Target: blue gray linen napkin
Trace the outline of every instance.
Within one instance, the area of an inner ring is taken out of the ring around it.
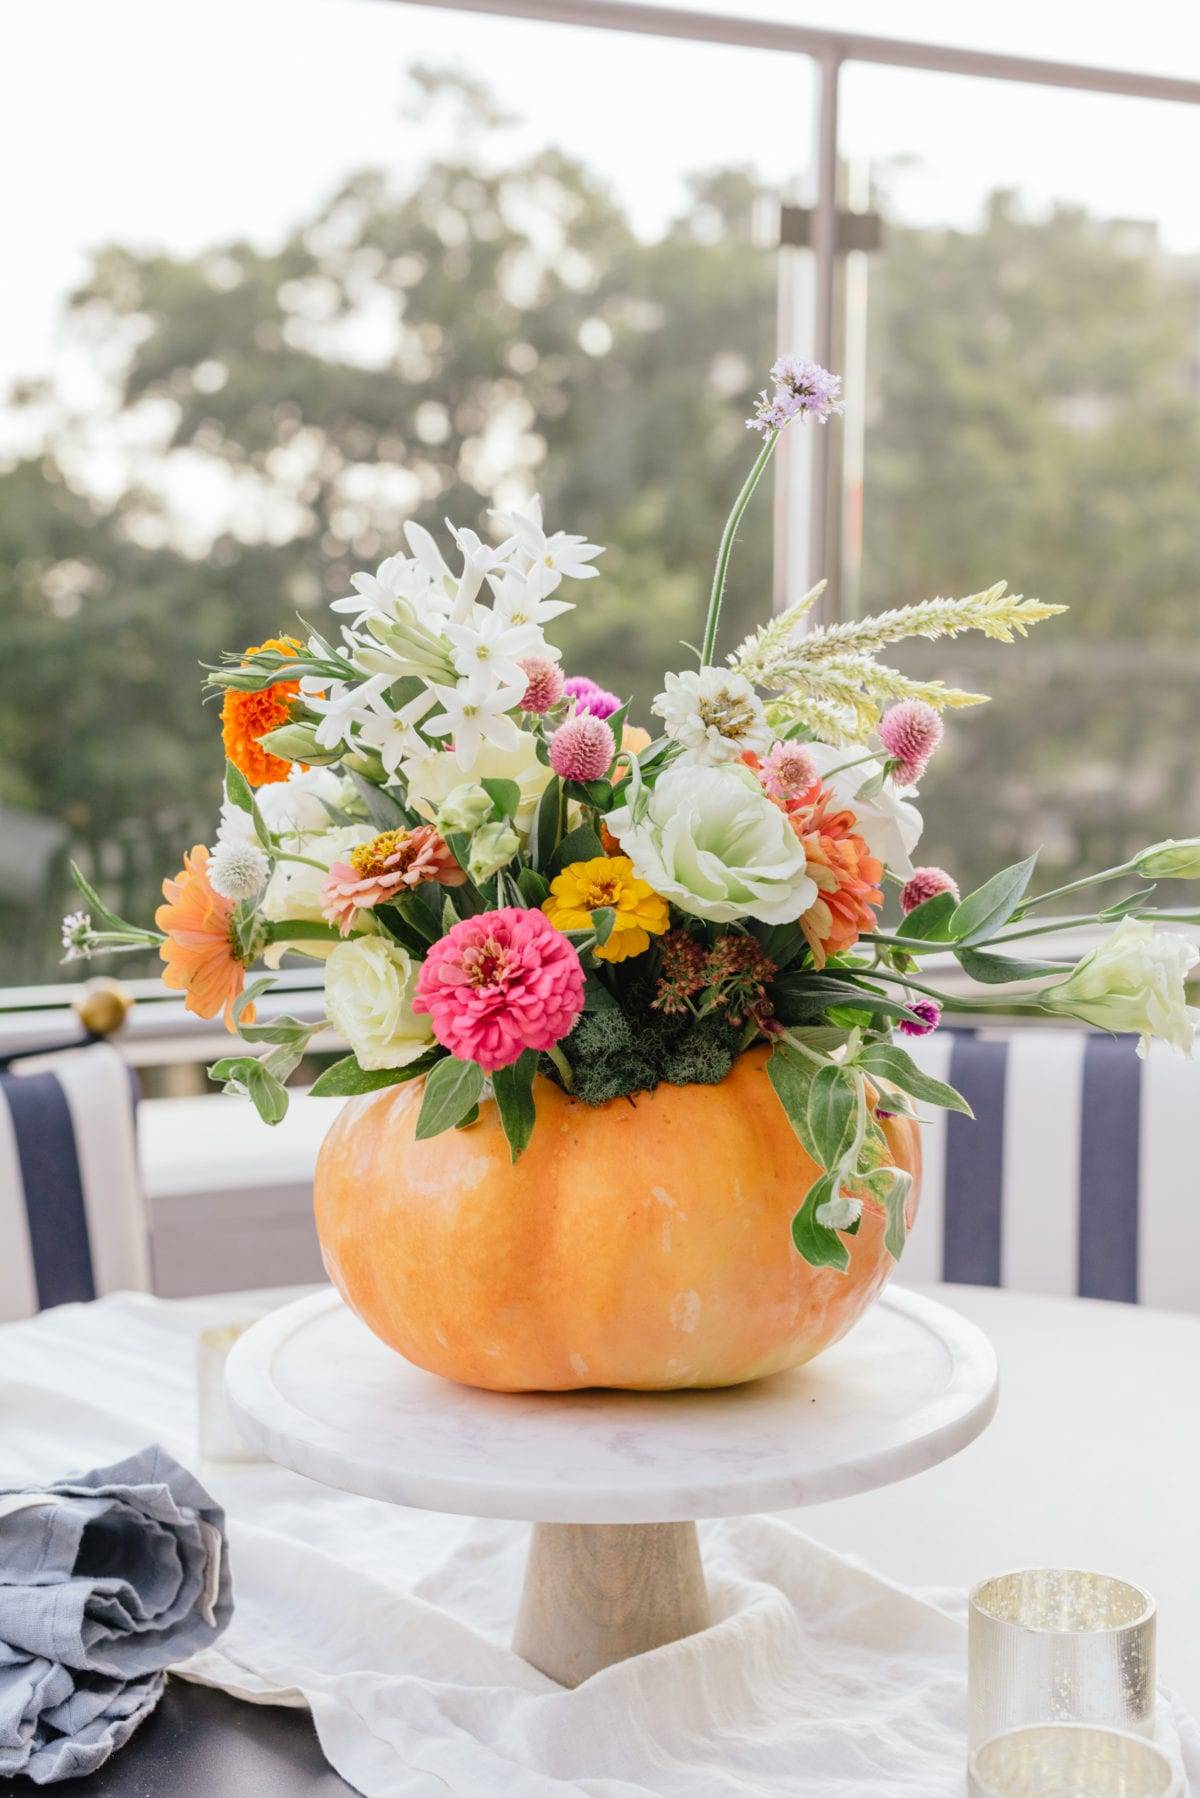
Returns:
[[[0,1488],[0,1776],[26,1775],[40,1784],[94,1772],[132,1733],[162,1695],[166,1669],[216,1641],[233,1614],[223,1512],[194,1477],[155,1444],[114,1465],[41,1488]]]

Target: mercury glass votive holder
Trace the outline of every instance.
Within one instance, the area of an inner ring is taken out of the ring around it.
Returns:
[[[1159,1747],[1128,1732],[1082,1724],[1041,1724],[1010,1730],[990,1738],[971,1755],[969,1769],[969,1798],[1184,1798],[1183,1777]]]
[[[1155,1699],[1155,1602],[1142,1588],[1117,1578],[1083,1570],[1045,1568],[1010,1572],[982,1581],[970,1594],[968,1649],[969,1745],[972,1749],[1001,1732],[1033,1724],[1066,1723],[1088,1724],[1145,1735],[1153,1731]]]

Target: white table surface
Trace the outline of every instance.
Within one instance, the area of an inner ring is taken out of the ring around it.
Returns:
[[[923,1288],[978,1324],[993,1340],[1000,1366],[1000,1405],[991,1426],[958,1456],[900,1485],[797,1512],[795,1521],[811,1536],[844,1552],[853,1553],[902,1583],[970,1586],[982,1577],[1020,1566],[1063,1565],[1092,1568],[1129,1578],[1149,1590],[1159,1602],[1159,1672],[1193,1714],[1200,1711],[1200,1317],[1118,1304],[957,1286]]]

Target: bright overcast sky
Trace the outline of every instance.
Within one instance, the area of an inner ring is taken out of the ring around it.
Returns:
[[[502,103],[531,122],[512,147],[556,141],[608,175],[644,231],[654,231],[676,202],[682,172],[727,161],[750,162],[774,181],[804,173],[811,122],[807,63],[783,56],[497,20],[370,0],[40,0],[7,17],[6,76],[0,95],[0,158],[6,171],[5,281],[0,299],[0,387],[14,374],[39,372],[51,360],[59,301],[85,269],[88,246],[112,239],[185,251],[240,235],[269,244],[314,208],[348,171],[370,163],[415,170],[430,142],[401,108],[404,67],[417,60],[459,66],[490,82]],[[843,147],[854,161],[912,155],[920,160],[894,191],[906,217],[969,224],[990,187],[1017,187],[1037,206],[1064,197],[1111,216],[1157,219],[1170,248],[1200,251],[1194,172],[1200,164],[1200,110],[858,66],[845,73]],[[1057,58],[1200,77],[1200,24],[1190,0],[1139,0],[1138,7],[1067,0],[1011,0],[1002,8],[941,0],[831,0],[803,9],[792,0],[724,0],[724,10]]]

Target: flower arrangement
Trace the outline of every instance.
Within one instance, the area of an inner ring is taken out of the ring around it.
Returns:
[[[495,517],[495,544],[451,526],[458,564],[452,568],[427,530],[407,524],[406,546],[334,603],[341,630],[275,638],[227,657],[207,678],[221,698],[226,790],[214,846],[189,849],[148,931],[117,919],[77,871],[89,909],[64,921],[67,957],[157,945],[167,981],[202,1018],[221,1014],[244,1046],[208,1070],[276,1123],[287,1109],[286,1085],[319,1025],[284,1016],[259,1025],[253,1011],[286,950],[325,961],[325,1012],[352,1052],[318,1078],[314,1092],[347,1096],[423,1077],[417,1137],[468,1129],[493,1100],[515,1161],[535,1131],[535,1072],[589,1107],[636,1099],[660,1084],[718,1084],[753,1044],[769,1045],[768,1078],[799,1140],[821,1170],[792,1221],[795,1247],[812,1265],[842,1269],[865,1206],[885,1214],[889,1253],[901,1255],[909,1175],[891,1167],[875,1104],[911,1115],[914,1103],[968,1109],[953,1089],[924,1075],[897,1039],[936,1030],[943,1012],[1011,1004],[1010,985],[1045,1009],[1192,1051],[1199,1015],[1185,1005],[1184,980],[1199,956],[1184,937],[1155,930],[1158,919],[1200,916],[1149,908],[1150,881],[1200,877],[1200,841],[1158,844],[1126,864],[1033,896],[1034,855],[963,897],[949,872],[912,863],[922,826],[915,788],[943,740],[942,714],[983,697],[907,676],[878,659],[887,644],[976,630],[1006,644],[1064,608],[1009,594],[1004,583],[961,599],[938,598],[854,622],[808,628],[818,586],[716,662],[722,598],[737,528],[783,430],[840,411],[837,377],[797,357],[783,357],[750,422],[764,440],[721,538],[698,666],[667,674],[651,709],[656,736],[628,719],[628,706],[584,676],[565,677],[547,630],[569,607],[568,584],[596,579],[599,547],[543,525],[539,504]],[[1075,966],[1029,955],[1025,943],[1096,918],[1114,924],[1104,944]],[[1084,886],[1124,879],[1140,884],[1100,912],[1047,919],[1041,907]],[[921,972],[926,957],[953,958],[984,990],[970,1000],[939,992]]]

